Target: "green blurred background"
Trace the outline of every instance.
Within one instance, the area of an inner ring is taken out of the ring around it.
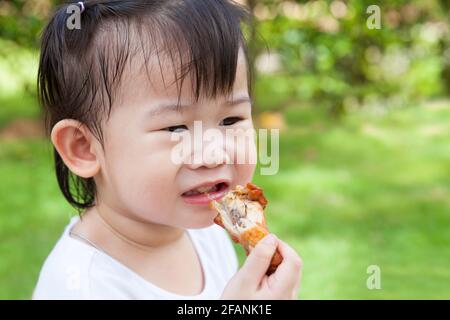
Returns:
[[[245,2],[255,14],[254,23],[246,32],[251,50],[251,66],[255,73],[255,121],[259,127],[280,128],[280,168],[278,174],[270,176],[255,175],[255,182],[266,190],[269,203],[267,214],[271,230],[298,250],[304,260],[303,281],[299,297],[305,299],[363,299],[450,298],[450,5],[448,1],[359,1],[355,0],[313,1],[250,0]],[[16,1],[0,1],[0,299],[29,299],[36,282],[40,268],[71,216],[77,214],[64,200],[58,189],[52,164],[51,146],[43,134],[41,116],[36,97],[36,81],[39,35],[52,10],[60,1],[44,0]],[[368,269],[373,264],[381,270],[381,289],[367,288]],[[372,3],[379,6],[381,17],[380,29],[370,29],[366,22],[372,14],[366,10]],[[236,246],[241,262],[245,258],[242,249]]]

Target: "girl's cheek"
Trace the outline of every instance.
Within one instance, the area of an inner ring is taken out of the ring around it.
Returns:
[[[235,169],[236,175],[237,180],[235,184],[245,185],[248,182],[252,181],[257,161],[257,152],[256,143],[254,140],[253,136],[249,136],[245,139],[245,143],[241,141],[234,144],[233,157],[233,164]]]
[[[163,222],[165,217],[160,214],[164,212],[166,213],[171,211],[170,207],[174,202],[173,197],[177,195],[176,190],[173,190],[173,178],[170,178],[170,173],[165,174],[164,168],[159,167],[160,172],[140,172],[135,175],[131,175],[127,178],[128,183],[121,186],[120,198],[122,202],[126,203],[129,212],[143,219],[156,222]]]
[[[256,167],[256,164],[242,164],[236,166],[237,177],[238,181],[235,184],[245,185],[247,182],[251,182],[253,179],[254,172]]]
[[[256,164],[257,158],[256,147],[255,134],[254,130],[252,126],[247,126],[245,127],[237,128],[225,134],[225,148],[228,154],[231,159],[233,164]]]
[[[123,148],[122,153],[115,153],[116,160],[108,164],[108,170],[109,174],[114,176],[114,181],[115,187],[125,196],[123,200],[127,201],[131,200],[135,202],[149,203],[150,202],[157,203],[159,199],[165,195],[164,191],[169,192],[174,190],[167,190],[171,185],[167,185],[172,181],[173,184],[176,169],[170,160],[170,148],[156,148],[151,145],[146,145],[137,150],[129,150],[133,148]]]

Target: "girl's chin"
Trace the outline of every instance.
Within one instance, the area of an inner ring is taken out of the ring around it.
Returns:
[[[190,227],[187,228],[189,229],[200,229],[207,228],[213,225],[214,224],[211,220],[211,222],[202,224],[197,224]]]
[[[213,225],[214,223],[214,219],[216,215],[216,213],[210,209],[208,210],[210,211],[200,212],[192,212],[191,215],[192,218],[188,221],[188,226],[185,228],[192,229],[197,229],[209,227]]]

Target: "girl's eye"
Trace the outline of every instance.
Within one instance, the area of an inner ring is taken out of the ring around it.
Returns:
[[[183,130],[187,130],[188,129],[186,125],[176,125],[178,126],[173,126],[162,129],[165,131],[174,132],[179,132]]]
[[[242,117],[229,117],[225,119],[220,123],[220,125],[227,126],[232,125],[244,119],[240,118]]]

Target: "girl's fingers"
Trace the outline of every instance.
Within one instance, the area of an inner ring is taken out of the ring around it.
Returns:
[[[299,278],[296,285],[293,290],[292,295],[292,300],[297,300],[298,298],[299,288],[301,280],[301,270],[300,273]]]
[[[255,247],[250,253],[247,259],[239,272],[241,280],[247,285],[252,287],[255,289],[259,288],[260,284],[268,269],[271,261],[271,259],[275,252],[279,241],[274,234],[269,234],[259,242]]]
[[[269,281],[272,288],[278,291],[296,292],[298,288],[299,284],[302,265],[302,261],[298,254],[288,245],[280,239],[278,249],[283,258],[282,262],[272,276],[273,277],[272,281]]]

